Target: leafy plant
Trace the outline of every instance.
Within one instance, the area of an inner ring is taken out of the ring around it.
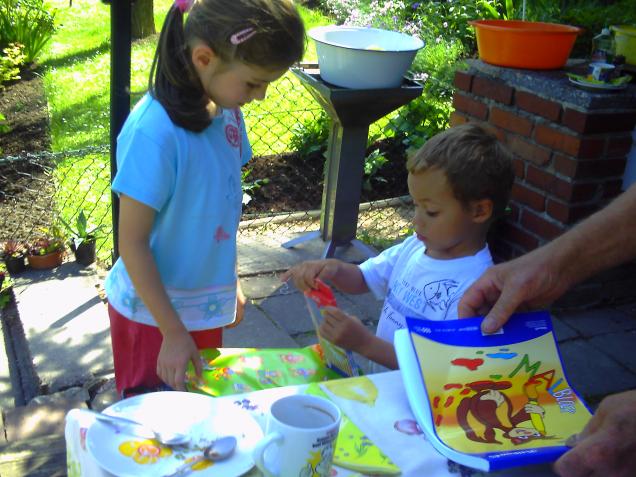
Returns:
[[[372,180],[387,182],[384,178],[376,175],[379,170],[389,161],[384,155],[380,153],[379,149],[375,149],[365,158],[364,169],[364,180],[362,186],[364,190],[368,191],[372,190]]]
[[[43,235],[42,235],[31,242],[28,247],[27,255],[44,255],[64,249],[65,236],[62,230],[58,226],[54,225],[48,228],[46,227],[39,228]]]
[[[6,260],[6,259],[11,258],[20,258],[26,254],[26,248],[25,244],[15,240],[9,240],[4,243],[3,247],[2,258]]]
[[[46,10],[43,0],[0,0],[0,38],[3,44],[18,43],[24,46],[25,63],[33,62],[56,31],[54,22],[55,12],[51,13]]]
[[[104,227],[101,225],[93,227],[89,227],[87,218],[82,209],[76,217],[75,226],[73,226],[60,217],[59,219],[62,224],[71,235],[75,248],[79,247],[84,241],[95,241],[97,232]]]
[[[4,88],[3,84],[16,79],[20,79],[20,70],[26,61],[26,56],[23,52],[23,46],[18,43],[11,43],[3,49],[3,53],[0,57],[0,90]],[[2,116],[2,120],[4,121],[4,116]]]
[[[297,151],[300,155],[304,157],[325,149],[326,149],[328,141],[330,121],[324,110],[321,110],[317,117],[296,124],[292,129],[292,137],[289,144],[291,149]]]
[[[0,114],[0,134],[4,134],[10,131],[11,127],[8,125],[6,121],[6,117],[1,113]]]
[[[247,181],[246,178],[253,172],[249,169],[245,169],[247,170],[242,171],[242,186],[243,196],[242,203],[246,205],[252,200],[254,191],[258,190],[261,186],[269,183],[269,178],[259,179],[252,181]]]

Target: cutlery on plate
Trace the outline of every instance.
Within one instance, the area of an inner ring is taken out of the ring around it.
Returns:
[[[132,435],[143,438],[154,439],[166,446],[173,446],[187,444],[192,440],[187,434],[180,433],[168,430],[155,430],[147,425],[138,422],[124,417],[105,414],[93,410],[85,409],[89,412],[94,415],[97,420],[101,421],[114,426],[121,430],[129,430]]]
[[[164,476],[165,477],[175,477],[185,475],[190,472],[193,465],[204,460],[208,460],[214,462],[223,460],[229,457],[234,451],[237,444],[237,439],[233,436],[225,436],[216,439],[207,447],[203,450],[202,454],[198,455],[188,462],[181,465],[171,473]]]

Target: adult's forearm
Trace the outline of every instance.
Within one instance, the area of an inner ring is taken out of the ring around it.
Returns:
[[[601,271],[636,257],[636,186],[635,184],[606,207],[588,218],[549,244],[545,246],[555,264],[561,271],[561,275],[572,285],[585,279]]]

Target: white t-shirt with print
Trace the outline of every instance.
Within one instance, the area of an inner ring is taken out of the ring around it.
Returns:
[[[487,245],[475,255],[445,260],[431,258],[425,254],[425,245],[413,235],[400,244],[393,246],[377,256],[369,259],[359,266],[369,288],[378,299],[385,300],[376,332],[377,336],[392,343],[395,331],[406,327],[405,316],[434,320],[449,320],[458,318],[457,305],[467,288],[493,264],[492,258]]]

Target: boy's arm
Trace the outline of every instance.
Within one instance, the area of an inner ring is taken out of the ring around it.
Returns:
[[[393,345],[389,342],[376,336],[356,317],[345,313],[336,307],[325,307],[322,310],[324,320],[320,327],[319,332],[322,337],[342,348],[357,352],[359,354],[390,369],[398,369],[398,363]]]
[[[306,261],[296,265],[282,274],[280,278],[283,282],[291,278],[298,289],[304,291],[316,287],[315,282],[316,278],[332,283],[336,288],[345,293],[354,294],[360,294],[368,292],[369,290],[360,268],[354,264],[347,263],[337,259],[323,259],[325,260]]]
[[[119,251],[136,291],[156,321],[163,336],[163,339],[157,365],[157,373],[162,380],[177,390],[184,390],[185,369],[191,359],[199,376],[201,367],[198,350],[184,325],[172,305],[162,282],[149,246],[149,237],[156,212],[151,208],[125,195],[120,196],[119,245]]]

